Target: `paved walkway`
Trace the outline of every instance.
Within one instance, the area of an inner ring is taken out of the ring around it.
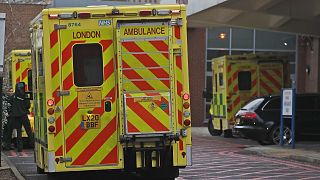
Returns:
[[[263,156],[284,159],[286,159],[318,165],[320,166],[320,140],[318,141],[300,141],[296,142],[296,146],[293,150],[291,146],[284,146],[282,147],[278,145],[268,145],[264,146],[258,145],[250,146],[244,149],[243,153],[248,154],[253,154]],[[194,127],[192,131],[195,134],[202,136],[210,136],[206,127]]]
[[[18,171],[12,164],[8,158],[7,157],[7,156],[2,153],[1,154],[1,159],[0,176],[0,180],[24,180],[24,179],[20,173]]]
[[[305,141],[299,142],[299,140],[296,144],[296,149],[293,149],[289,146],[281,147],[277,145],[265,146],[258,145],[257,143],[253,142],[252,145],[247,145],[241,153],[248,154],[253,154],[262,156],[271,157],[277,159],[283,159],[297,161],[311,164],[320,166],[320,141],[309,142]],[[0,180],[25,180],[18,171],[12,164],[4,154],[1,154]],[[208,132],[206,127],[195,127],[192,129],[192,133],[197,136],[212,137]],[[222,139],[226,141],[234,140],[235,139],[226,138]],[[249,141],[247,140],[239,139],[239,141]]]

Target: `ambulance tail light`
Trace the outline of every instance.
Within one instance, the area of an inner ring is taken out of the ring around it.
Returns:
[[[187,93],[185,93],[184,95],[183,93],[183,98],[184,100],[188,100],[190,97],[191,96]]]
[[[54,100],[53,99],[49,99],[47,102],[48,107],[49,106],[53,106],[54,104]]]
[[[90,18],[91,17],[91,13],[87,12],[79,12],[78,14],[78,18],[83,18],[81,19]]]
[[[184,102],[183,105],[184,108],[187,109],[190,107],[190,106],[189,102]]]
[[[150,16],[152,14],[152,10],[141,10],[139,13],[140,16]]]
[[[185,126],[190,126],[191,125],[191,121],[189,119],[185,119],[187,120],[183,120],[185,121],[183,122]]]
[[[48,110],[48,114],[51,115],[55,114],[54,113],[54,109],[53,108],[49,108]]]
[[[50,14],[48,15],[49,19],[58,19],[59,17],[59,15],[57,14]]]
[[[52,125],[51,124],[48,128],[48,130],[50,133],[54,133],[55,131],[55,127]]]

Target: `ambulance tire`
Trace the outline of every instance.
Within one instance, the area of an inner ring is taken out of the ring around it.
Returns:
[[[213,136],[219,136],[223,133],[221,132],[223,131],[219,130],[214,129],[214,124],[213,126],[212,120],[209,120],[208,123],[208,129],[209,133]]]

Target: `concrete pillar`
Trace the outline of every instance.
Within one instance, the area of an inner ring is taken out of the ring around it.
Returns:
[[[205,66],[206,60],[205,62],[206,44],[206,28],[188,28],[188,45],[189,67],[189,73],[191,101],[191,105],[192,125],[195,126],[203,126],[203,122],[205,118],[204,113],[205,109],[204,104],[204,100],[202,97],[202,92],[204,88],[205,84]]]
[[[300,36],[298,42],[299,40],[298,51],[298,61],[296,65],[297,79],[297,89],[298,93],[315,93],[320,92],[320,71],[319,65],[320,67],[319,58],[319,38],[312,37],[306,36]]]

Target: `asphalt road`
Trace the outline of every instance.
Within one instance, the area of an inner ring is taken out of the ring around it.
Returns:
[[[244,148],[252,146],[259,146],[256,142],[243,139],[216,137],[210,136],[207,132],[202,129],[197,129],[193,134],[193,166],[180,170],[180,176],[176,180],[203,179],[320,179],[320,167],[291,161],[270,158],[247,154],[242,153]],[[33,153],[32,149],[26,149],[19,154],[14,151],[6,151],[5,153],[21,173],[27,180],[40,180],[57,179],[61,180],[66,179],[87,178],[85,179],[92,178],[101,179],[102,176],[105,179],[138,179],[133,175],[121,175],[123,176],[103,174],[100,172],[76,173],[64,174],[56,176],[48,176],[44,174],[36,174],[36,167],[33,158]]]

